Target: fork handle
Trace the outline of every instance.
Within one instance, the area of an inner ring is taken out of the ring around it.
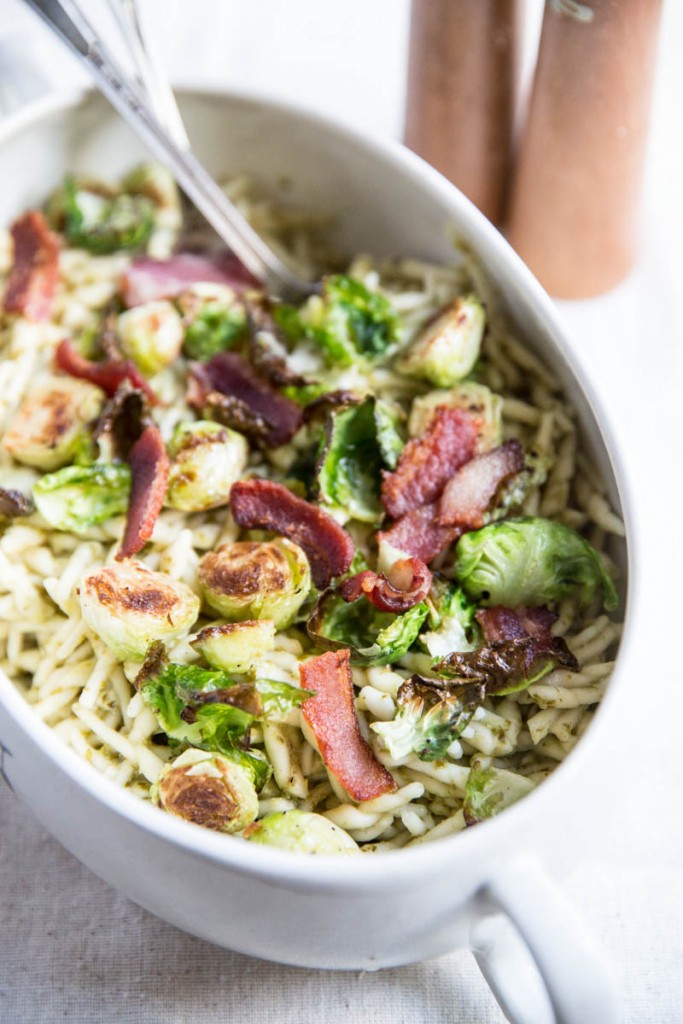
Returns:
[[[82,12],[74,5],[68,4],[75,16],[70,14],[66,4],[55,0],[23,0],[75,54],[92,75],[101,91],[156,158],[167,165],[187,195],[219,235],[252,273],[281,295],[300,295],[313,292],[314,288],[285,266],[229,200],[198,159],[190,152],[184,152],[166,133],[153,113],[141,91],[131,83],[112,55],[98,38]]]

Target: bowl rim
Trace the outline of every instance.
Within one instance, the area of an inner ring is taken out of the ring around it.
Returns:
[[[505,838],[524,835],[526,822],[540,811],[542,802],[561,798],[562,788],[571,783],[610,723],[621,687],[616,685],[633,642],[631,624],[636,586],[635,538],[629,482],[605,412],[571,346],[552,300],[502,235],[451,182],[399,142],[375,138],[336,119],[298,104],[253,91],[194,84],[177,86],[178,94],[265,108],[318,127],[367,151],[378,163],[398,167],[412,178],[416,186],[457,211],[465,231],[473,235],[475,250],[482,239],[501,254],[508,267],[514,289],[528,294],[540,323],[553,337],[557,351],[586,397],[613,470],[624,517],[627,572],[623,633],[614,672],[591,725],[575,748],[538,787],[504,813],[458,833],[381,856],[348,857],[287,852],[234,839],[172,817],[100,774],[62,741],[51,728],[35,715],[29,703],[1,669],[0,701],[19,728],[35,742],[56,767],[97,802],[131,824],[198,859],[263,880],[280,882],[308,891],[379,892],[413,880],[416,875],[455,867],[455,860],[481,859],[488,847],[511,849]],[[96,93],[94,89],[82,88],[37,99],[0,121],[0,144],[59,113],[74,112]]]

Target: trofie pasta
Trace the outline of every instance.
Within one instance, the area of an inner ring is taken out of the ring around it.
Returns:
[[[295,307],[275,300],[228,254],[209,250],[164,172],[151,164],[133,171],[116,187],[69,179],[40,210],[21,216],[0,241],[0,269],[5,279],[0,342],[0,666],[43,720],[100,773],[175,815],[244,840],[317,853],[385,852],[451,835],[502,810],[541,783],[582,737],[608,682],[620,634],[608,539],[624,530],[580,448],[573,415],[552,373],[509,332],[481,270],[468,259],[446,268],[413,260],[356,258],[344,271],[326,274],[320,294]],[[226,186],[264,235],[309,273],[339,261],[323,253],[321,224],[252,199],[247,182]]]

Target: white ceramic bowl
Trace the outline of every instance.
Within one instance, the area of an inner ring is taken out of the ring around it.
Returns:
[[[602,790],[594,781],[614,779],[619,767],[606,756],[605,734],[618,726],[620,676],[625,660],[623,648],[603,706],[575,752],[532,794],[500,816],[454,837],[387,855],[344,859],[298,855],[235,841],[172,818],[103,779],[39,721],[9,681],[0,678],[0,736],[4,779],[61,843],[98,874],[147,909],[197,936],[242,952],[295,965],[329,968],[372,969],[433,957],[459,947],[472,948],[501,1003],[513,1021],[539,1020],[542,1008],[525,947],[500,922],[500,910],[514,922],[541,973],[557,1019],[568,1024],[607,1024],[618,1019],[614,994],[599,955],[547,873],[561,874],[574,864],[602,820]],[[495,229],[447,181],[402,147],[376,142],[291,107],[229,95],[193,92],[184,94],[182,107],[197,153],[217,176],[246,172],[269,194],[338,216],[337,243],[350,253],[401,254],[443,262],[453,261],[453,233],[470,243],[494,283],[514,329],[561,377],[582,424],[584,448],[596,462],[616,507],[622,510],[613,450],[595,411],[596,402],[574,368],[551,302]],[[38,102],[0,125],[0,224],[41,200],[69,169],[112,178],[144,155],[140,146],[99,95]]]

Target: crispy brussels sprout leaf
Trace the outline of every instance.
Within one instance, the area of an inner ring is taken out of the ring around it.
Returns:
[[[320,457],[318,477],[321,497],[327,505],[346,512],[352,518],[371,523],[378,522],[383,513],[380,497],[380,473],[382,462],[377,440],[372,398],[360,404],[332,413],[328,421],[327,436],[323,443]]]
[[[377,523],[384,513],[380,498],[381,471],[383,467],[395,468],[403,444],[390,409],[385,403],[377,401],[374,397],[368,397],[364,401],[334,410],[328,418],[326,434],[321,443],[318,474],[320,494],[326,504],[362,522]]]
[[[419,640],[433,657],[442,657],[454,651],[468,651],[473,649],[478,641],[480,631],[475,621],[476,605],[472,604],[460,588],[446,579],[434,576],[429,599],[429,615],[428,620],[431,630],[423,632]]]
[[[573,597],[580,608],[588,607],[601,596],[606,610],[614,610],[618,602],[615,588],[594,548],[576,531],[562,524],[542,518],[526,517],[495,523],[461,537],[456,548],[455,574],[470,599],[487,606],[503,605],[507,607],[535,606]]]
[[[483,686],[477,684],[451,685],[414,676],[402,684],[398,692],[399,709],[393,721],[372,723],[371,727],[379,736],[392,757],[400,759],[414,752],[421,760],[432,761],[445,758],[451,745],[462,733],[483,701],[485,693]]]
[[[128,465],[96,463],[90,466],[69,466],[44,476],[33,486],[33,496],[37,509],[46,521],[56,529],[78,534],[86,531],[91,527],[127,511],[131,477]]]
[[[325,279],[322,296],[314,296],[298,310],[282,305],[274,309],[274,317],[279,327],[292,339],[308,338],[319,345],[329,363],[338,366],[350,366],[364,359],[372,361],[382,356],[399,337],[400,321],[398,314],[386,298],[371,291],[359,281],[344,275],[331,275]]]
[[[415,640],[428,612],[427,605],[422,601],[404,614],[398,615],[379,611],[364,598],[347,604],[338,593],[331,589],[322,594],[307,624],[310,637],[320,647],[327,650],[350,648],[352,664],[361,665],[379,665],[394,662],[404,654]]]
[[[555,668],[562,667],[572,671],[578,670],[578,662],[561,637],[545,636],[529,636],[507,640],[497,641],[467,652],[453,652],[433,664],[434,671],[444,677],[478,682],[485,686],[487,695],[502,695],[520,691],[537,681]]]
[[[233,681],[222,672],[205,670],[193,665],[180,665],[166,662],[160,645],[153,645],[136,681],[145,701],[156,713],[163,731],[173,740],[204,750],[219,753],[250,771],[257,789],[264,785],[270,774],[270,766],[258,751],[244,749],[243,745],[255,716],[241,708],[228,703],[195,703],[205,695],[215,693],[222,696],[225,690],[233,686]]]
[[[262,717],[267,720],[279,721],[286,717],[288,713],[292,708],[300,706],[305,700],[314,695],[314,691],[298,687],[279,681],[263,678],[257,678],[254,685],[260,697],[263,710]]]
[[[401,452],[406,444],[397,427],[397,419],[388,403],[375,398],[374,405],[374,413],[377,441],[382,459],[387,469],[392,470],[396,469]]]
[[[472,763],[465,789],[464,815],[468,825],[472,825],[495,815],[516,802],[535,788],[534,782],[514,772],[493,767],[487,767],[481,759],[475,758]]]
[[[237,305],[227,309],[222,303],[208,301],[187,327],[183,344],[183,352],[188,358],[205,361],[217,354],[228,350],[245,336],[247,323],[245,311]]]
[[[97,255],[109,254],[121,249],[132,250],[140,248],[148,239],[154,226],[154,205],[147,197],[140,195],[133,196],[125,193],[110,197],[78,188],[73,178],[66,177],[64,187],[64,233],[69,243]]]

